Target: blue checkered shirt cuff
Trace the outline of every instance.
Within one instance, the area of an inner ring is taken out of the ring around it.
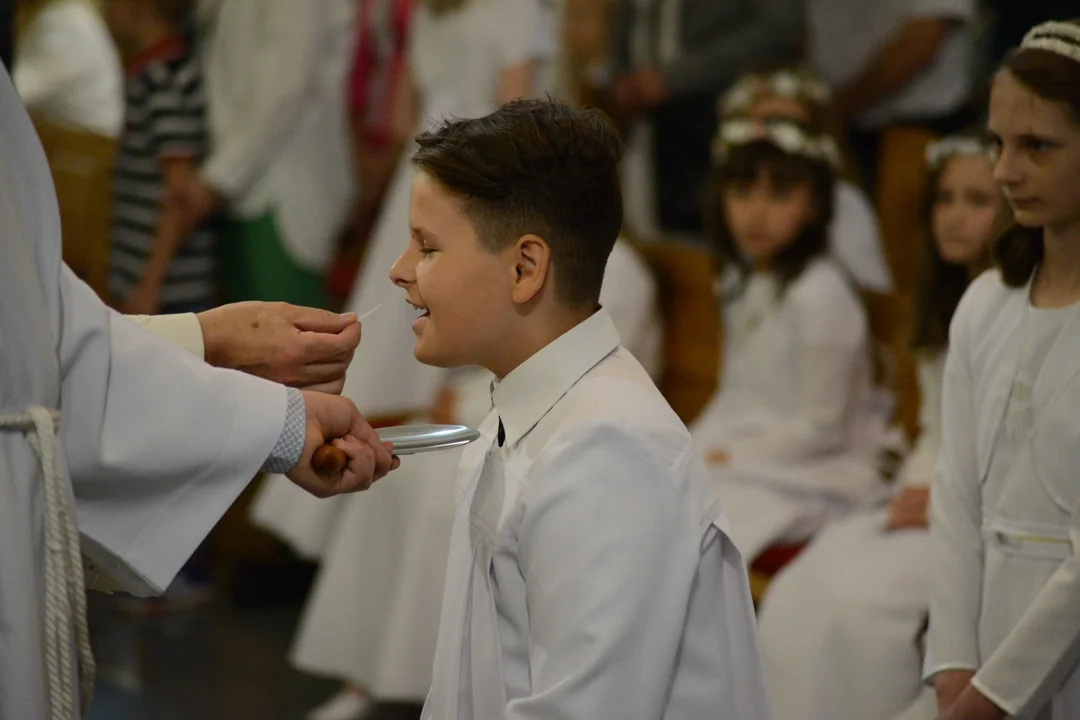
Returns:
[[[293,469],[298,463],[302,455],[306,438],[306,407],[302,392],[294,388],[287,388],[287,408],[285,422],[282,432],[273,450],[260,470],[266,473],[283,474]]]

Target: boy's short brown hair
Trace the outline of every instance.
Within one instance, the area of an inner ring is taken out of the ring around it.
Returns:
[[[416,138],[419,148],[411,159],[418,170],[428,173],[452,193],[462,198],[464,211],[474,226],[481,246],[490,251],[501,250],[527,234],[539,235],[550,245],[557,295],[562,302],[574,308],[597,304],[606,264],[622,225],[623,208],[617,166],[622,154],[622,144],[614,125],[598,111],[578,109],[550,100],[515,100],[482,118],[448,121]]]

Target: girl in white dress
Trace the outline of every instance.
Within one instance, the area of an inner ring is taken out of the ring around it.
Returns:
[[[928,231],[927,263],[923,269],[912,343],[917,356],[921,399],[919,439],[899,471],[899,488],[888,507],[861,512],[830,525],[814,538],[805,551],[773,580],[759,610],[761,641],[775,720],[889,720],[913,703],[920,692],[922,655],[920,647],[929,607],[929,538],[927,508],[930,481],[941,444],[940,393],[949,322],[968,283],[987,267],[995,217],[1003,203],[994,179],[989,143],[971,135],[943,139],[928,149],[929,168],[922,219]]]
[[[992,83],[988,126],[998,151],[994,174],[1008,201],[1014,222],[994,244],[999,267],[975,280],[961,302],[952,325],[943,386],[941,455],[931,490],[931,598],[926,673],[935,684],[941,720],[998,720],[1007,716],[1027,720],[1070,720],[1080,717],[1080,461],[1080,197],[1080,20],[1039,25],[1026,35],[1019,49],[1008,55]]]
[[[873,396],[866,317],[857,294],[841,268],[827,253],[827,228],[832,216],[833,187],[839,156],[832,139],[785,121],[728,120],[722,125],[716,142],[717,166],[712,187],[715,199],[710,218],[719,254],[727,266],[724,308],[725,347],[721,387],[692,428],[697,445],[707,456],[737,544],[749,563],[771,543],[803,541],[830,519],[881,492],[882,483],[874,462],[885,418],[877,418],[869,411]]]
[[[721,98],[719,111],[723,117],[734,118],[743,116],[758,120],[787,119],[820,132],[825,131],[830,91],[823,81],[808,72],[789,69],[778,69],[772,72],[748,74],[735,83]],[[829,229],[830,251],[851,275],[862,289],[883,293],[891,290],[892,282],[883,250],[876,214],[866,194],[850,179],[840,176],[834,186],[834,216]]]

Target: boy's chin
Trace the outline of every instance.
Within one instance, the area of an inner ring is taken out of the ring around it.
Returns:
[[[442,368],[460,367],[462,363],[456,362],[445,353],[418,339],[414,346],[414,356],[416,360],[425,365]]]

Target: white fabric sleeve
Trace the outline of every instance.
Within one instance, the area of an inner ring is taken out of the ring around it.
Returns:
[[[280,385],[235,371],[214,368],[172,346],[107,308],[94,293],[65,266],[60,277],[61,329],[59,344],[62,384],[61,431],[75,493],[77,522],[83,538],[83,552],[127,591],[139,594],[162,591],[266,460],[285,426],[286,390]]]
[[[834,216],[829,228],[831,250],[836,258],[851,274],[861,288],[878,292],[888,292],[892,290],[892,279],[884,253],[878,220],[873,207],[863,191],[849,181],[842,180],[836,184],[834,195]]]
[[[25,105],[31,109],[52,98],[68,92],[85,79],[88,66],[79,52],[85,44],[85,34],[94,29],[84,27],[86,18],[80,3],[58,3],[56,7],[43,9],[35,20],[25,31],[25,37],[19,42],[17,56],[12,68],[12,79]]]
[[[326,10],[311,3],[292,0],[274,0],[264,3],[263,16],[258,28],[247,30],[255,35],[246,80],[253,88],[254,101],[243,115],[244,122],[226,129],[221,137],[215,139],[215,149],[202,167],[202,176],[208,184],[227,198],[241,197],[263,170],[274,159],[301,117],[305,104],[315,101],[314,92],[318,78],[321,30]]]
[[[928,679],[945,670],[976,670],[980,664],[978,633],[983,577],[983,544],[981,530],[981,489],[976,457],[975,434],[977,427],[974,411],[976,390],[970,377],[970,356],[971,292],[970,288],[953,319],[943,381],[942,402],[942,446],[931,487],[931,583],[930,620],[925,673]]]
[[[493,4],[493,21],[491,37],[496,44],[496,60],[501,71],[531,60],[547,61],[553,58],[555,52],[554,13],[539,0],[491,0]]]
[[[867,374],[869,361],[867,320],[856,296],[837,274],[819,272],[812,267],[803,272],[815,275],[796,281],[789,289],[785,302],[792,313],[791,332],[797,336],[794,363],[798,377],[798,388],[794,411],[788,416],[774,420],[757,435],[736,441],[726,448],[732,462],[792,463],[841,451],[847,445],[851,414],[857,410],[859,382]]]
[[[659,322],[656,281],[647,265],[634,248],[624,241],[618,240],[614,247],[608,261],[600,295],[601,304],[610,316],[624,346],[628,349],[647,370],[653,370],[658,361],[658,338],[650,337]]]
[[[596,425],[547,446],[530,470],[519,538],[519,563],[526,585],[531,693],[508,704],[506,720],[596,717],[600,707],[605,718],[662,717],[679,651],[688,605],[697,574],[702,532],[690,518],[668,475],[672,472],[645,449],[645,442],[621,429]]]
[[[1080,662],[1080,580],[1080,504],[1073,511],[1067,533],[1074,553],[1060,565],[1005,639],[983,664],[972,681],[977,690],[1013,717],[1030,717],[1049,702],[1051,695],[1056,692],[1075,670]]]
[[[168,315],[135,315],[127,316],[129,320],[141,326],[146,330],[166,340],[200,359],[205,359],[205,348],[201,324],[194,312]]]
[[[913,485],[926,486],[930,484],[939,456],[941,445],[941,391],[945,352],[938,352],[930,357],[920,357],[917,368],[920,394],[919,421],[919,434],[914,448],[905,460],[900,476],[902,485]]]

